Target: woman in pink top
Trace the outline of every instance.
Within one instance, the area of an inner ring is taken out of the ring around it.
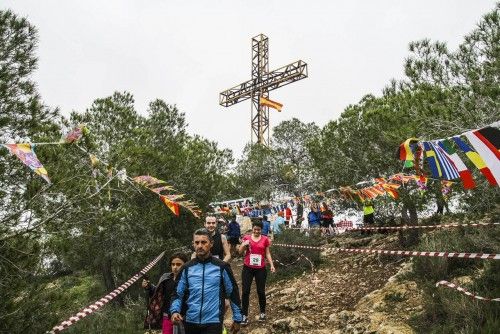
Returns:
[[[248,324],[248,319],[249,299],[252,281],[254,277],[256,282],[260,311],[259,321],[265,321],[266,317],[265,312],[266,303],[265,288],[265,284],[267,276],[266,265],[266,258],[269,263],[271,272],[274,273],[275,269],[269,248],[271,244],[270,240],[265,236],[261,234],[263,225],[261,221],[257,221],[252,223],[252,234],[244,236],[239,249],[240,254],[245,253],[242,274],[242,307],[243,319],[241,323],[243,326]]]

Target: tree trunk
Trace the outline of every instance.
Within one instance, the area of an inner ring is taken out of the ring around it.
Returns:
[[[105,286],[108,293],[116,289],[116,284],[113,276],[112,269],[111,259],[107,258],[105,258],[102,263],[101,265],[101,269],[104,281]],[[118,295],[113,301],[118,305],[122,307],[124,307],[124,303],[123,299],[121,295]]]
[[[403,225],[407,225],[414,226],[418,225],[418,217],[417,208],[413,202],[406,203],[406,201],[403,205],[401,214],[402,218]],[[417,244],[419,240],[419,231],[416,229],[412,229],[407,231],[399,231],[398,236],[401,246],[406,247]]]

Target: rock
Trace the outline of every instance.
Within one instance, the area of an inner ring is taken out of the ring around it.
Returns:
[[[288,288],[287,288],[280,291],[279,294],[284,295],[288,295],[296,292],[297,290],[296,288],[292,287]]]
[[[251,331],[247,333],[249,334],[269,334],[269,330],[265,328],[258,328],[254,329]]]

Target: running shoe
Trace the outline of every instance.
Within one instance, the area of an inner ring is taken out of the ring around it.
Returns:
[[[242,320],[240,324],[242,325],[240,326],[247,326],[249,322],[247,316],[243,315],[243,316]]]
[[[266,316],[265,313],[260,313],[259,319],[258,320],[262,322],[266,320]]]

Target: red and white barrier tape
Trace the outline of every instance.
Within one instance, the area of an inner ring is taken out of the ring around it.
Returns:
[[[309,262],[310,265],[313,272],[315,271],[315,269],[314,265],[310,259],[303,254],[301,254],[296,260],[290,263],[286,264],[285,264],[280,261],[276,259],[274,259],[274,262],[277,263],[282,266],[289,266],[293,265],[297,263],[302,259],[304,259]]]
[[[438,287],[441,285],[454,289],[463,293],[468,296],[469,296],[474,299],[482,300],[487,301],[493,301],[500,302],[500,298],[489,298],[478,296],[470,292],[465,289],[458,286],[450,282],[443,280],[436,283],[436,287]]]
[[[415,257],[419,256],[428,257],[439,257],[454,258],[477,259],[487,259],[500,260],[500,254],[469,253],[443,252],[433,252],[411,251],[380,250],[378,249],[358,249],[336,248],[320,246],[313,246],[295,245],[274,243],[271,245],[283,247],[298,248],[308,249],[323,250],[331,250],[340,252],[353,253],[368,253],[390,255],[394,255]]]
[[[464,227],[479,227],[496,226],[500,226],[500,223],[473,223],[469,224],[454,224],[432,225],[420,225],[411,226],[407,225],[403,226],[370,227],[354,228],[347,228],[346,231],[352,231],[375,230],[396,230],[419,229],[428,229],[441,228]]]
[[[496,226],[500,226],[500,223],[472,223],[470,224],[455,224],[433,225],[417,225],[413,226],[409,225],[401,226],[392,226],[370,227],[361,227],[357,228],[353,227],[333,227],[336,229],[342,229],[346,231],[362,231],[371,230],[369,231],[378,230],[397,230],[420,229],[431,229],[440,228],[463,227],[479,227]],[[309,227],[305,228],[299,227],[287,227],[286,229],[308,230],[313,229]]]
[[[62,331],[75,323],[80,320],[96,311],[111,301],[128,288],[153,267],[157,264],[160,259],[165,255],[165,251],[158,256],[150,263],[140,271],[119,287],[102,298],[94,303],[88,306],[67,320],[62,322],[58,325],[53,327],[52,329],[46,333],[53,334],[58,333]]]

